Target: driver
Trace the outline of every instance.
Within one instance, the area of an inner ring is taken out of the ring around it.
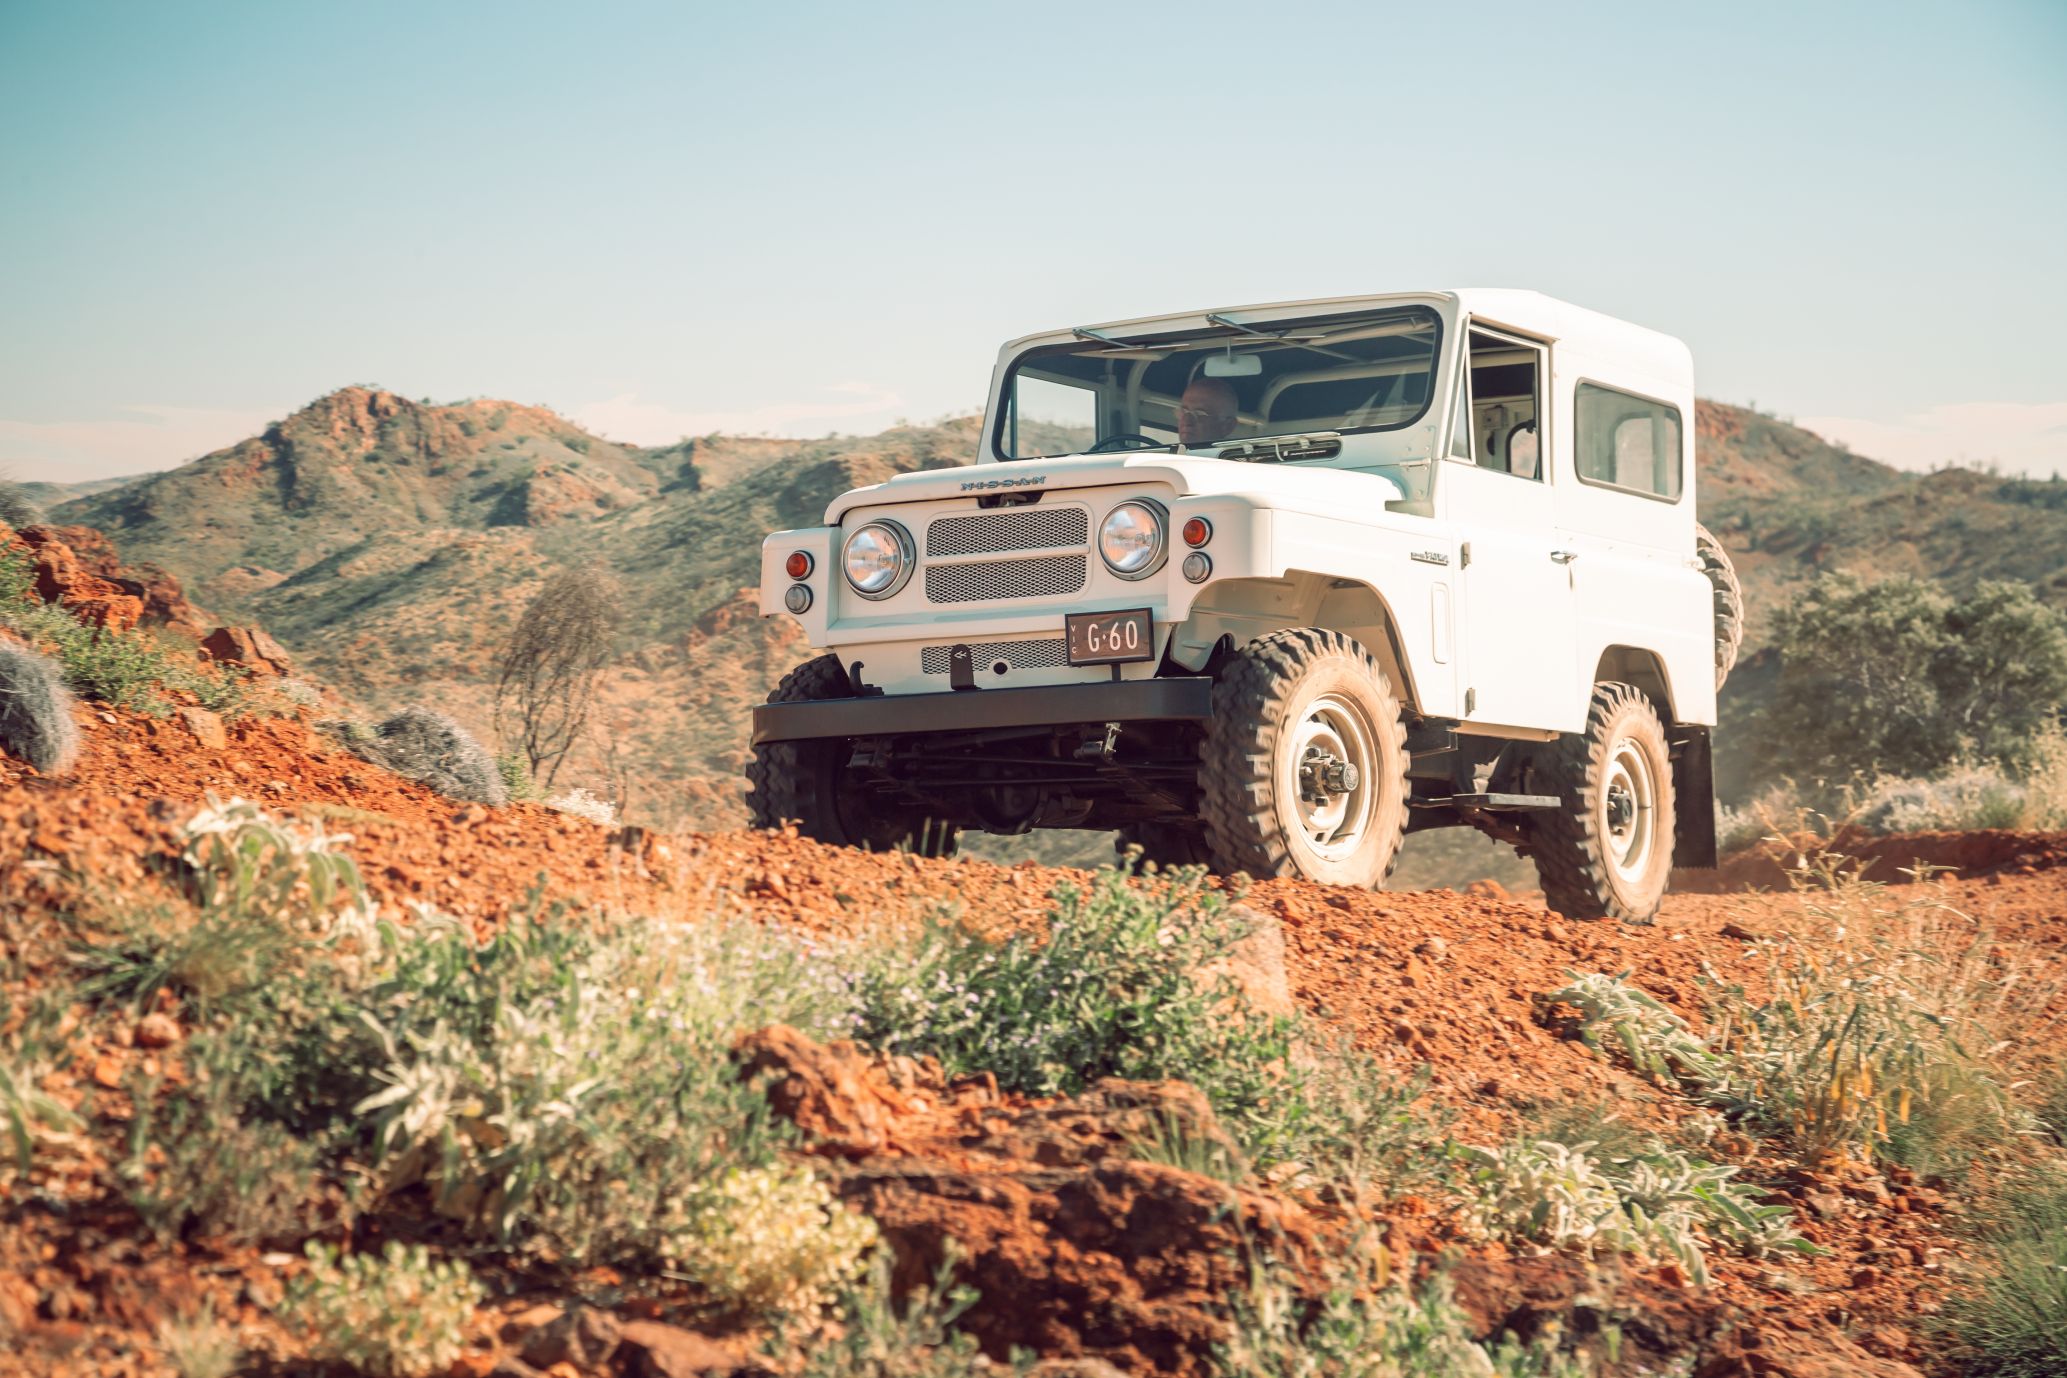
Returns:
[[[1187,447],[1214,443],[1229,436],[1236,425],[1238,404],[1234,389],[1223,380],[1201,376],[1193,379],[1182,394],[1177,411],[1178,442]]]

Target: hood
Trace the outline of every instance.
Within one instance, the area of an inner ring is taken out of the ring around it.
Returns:
[[[1139,452],[1129,455],[1084,455],[1053,459],[1030,459],[903,474],[882,483],[852,490],[835,499],[826,509],[825,524],[837,525],[848,510],[896,503],[937,501],[1031,489],[1049,491],[1129,485],[1168,485],[1180,496],[1250,496],[1281,506],[1369,507],[1373,481],[1391,485],[1402,499],[1406,494],[1390,476],[1328,468],[1219,459],[1211,456]]]

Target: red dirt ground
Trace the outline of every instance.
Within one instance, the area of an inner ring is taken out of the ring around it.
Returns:
[[[348,756],[298,721],[236,723],[227,751],[204,748],[180,721],[84,710],[85,756],[76,778],[54,783],[0,757],[0,969],[25,946],[39,918],[88,896],[147,884],[198,800],[239,794],[346,831],[374,896],[388,904],[421,900],[487,927],[540,893],[548,899],[666,917],[738,909],[766,921],[847,935],[933,905],[951,905],[986,928],[1038,923],[1053,887],[1083,873],[843,851],[784,834],[661,835],[601,827],[530,804],[497,809],[455,804]],[[1433,1100],[1453,1115],[1458,1139],[1491,1143],[1531,1107],[1559,1101],[1608,1108],[1638,1126],[1666,1129],[1689,1115],[1689,1103],[1595,1055],[1565,1035],[1533,997],[1562,983],[1568,969],[1622,972],[1698,1023],[1697,971],[1704,965],[1756,986],[1750,939],[1811,921],[1795,894],[1674,894],[1654,927],[1565,922],[1534,901],[1495,893],[1357,893],[1289,880],[1251,886],[1245,901],[1282,922],[1290,986],[1298,1002],[1403,1071],[1429,1066]],[[1733,1145],[1749,1179],[1782,1185],[1818,1209],[1803,1216],[1828,1255],[1779,1267],[1721,1258],[1715,1287],[1695,1305],[1727,1308],[1744,1334],[1768,1336],[1766,1358],[1714,1373],[1867,1373],[1876,1362],[1835,1337],[1859,1336],[1873,1353],[1951,1372],[1919,1342],[1918,1322],[1939,1305],[1964,1247],[1948,1233],[1942,1192],[1912,1180],[1786,1178],[1784,1164],[1747,1140]],[[2033,1024],[2037,1055],[2057,1060],[2067,1005],[2067,835],[1981,834],[1877,841],[1867,850],[1883,864],[1956,861],[1972,871],[1903,893],[1937,898],[1986,928],[2052,1001]],[[29,1285],[37,1325],[51,1319],[47,1290],[60,1283],[87,1298],[83,1319],[61,1303],[56,1321],[124,1326],[151,1308],[109,1280],[87,1288],[46,1260]],[[1769,859],[1735,858],[1709,881],[1717,888],[1784,881]],[[1480,1249],[1477,1266],[1496,1266],[1490,1296],[1536,1265]],[[1405,1221],[1399,1239],[1439,1240],[1444,1231]],[[1814,1334],[1823,1357],[1778,1362]],[[1671,1284],[1670,1270],[1633,1280],[1632,1287]],[[149,1056],[143,1049],[112,1048],[118,1063]]]

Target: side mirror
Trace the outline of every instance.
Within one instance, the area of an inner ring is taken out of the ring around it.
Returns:
[[[1201,370],[1204,377],[1219,378],[1251,377],[1260,375],[1262,368],[1261,355],[1253,354],[1235,355],[1230,351],[1220,355],[1211,355],[1205,359]]]

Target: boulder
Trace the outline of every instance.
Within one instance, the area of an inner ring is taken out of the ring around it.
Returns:
[[[698,1333],[660,1322],[634,1321],[623,1325],[621,1342],[616,1352],[616,1372],[623,1378],[768,1378],[770,1370],[756,1361],[744,1359],[722,1345]]]
[[[70,549],[83,569],[141,600],[141,625],[166,627],[200,639],[211,625],[207,614],[190,603],[176,578],[151,564],[125,565],[110,539],[98,529],[82,526],[62,526],[47,529]]]
[[[1229,914],[1247,925],[1247,934],[1219,959],[1200,968],[1197,978],[1208,986],[1226,976],[1253,1008],[1271,1016],[1289,1016],[1297,1011],[1289,985],[1282,926],[1277,915],[1246,904],[1231,906]]]
[[[904,1108],[900,1097],[874,1079],[869,1055],[850,1041],[820,1044],[790,1027],[775,1025],[745,1034],[734,1044],[733,1057],[744,1078],[766,1077],[766,1094],[773,1110],[823,1147],[859,1153],[880,1149],[885,1142],[892,1115]]]
[[[293,665],[287,652],[263,629],[255,627],[217,627],[202,642],[203,649],[217,662],[241,666],[260,678],[282,677],[293,674]]]

